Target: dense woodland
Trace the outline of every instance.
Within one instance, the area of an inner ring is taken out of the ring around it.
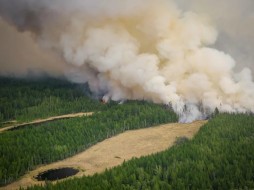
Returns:
[[[67,180],[53,185],[49,183],[44,187],[35,186],[28,190],[42,190],[40,189],[55,190],[69,189],[76,190],[102,190],[124,189],[132,190],[141,189],[166,190],[175,189],[173,190],[194,189],[254,189],[254,117],[249,115],[237,115],[221,114],[213,119],[201,129],[194,139],[189,141],[184,138],[178,140],[175,146],[163,152],[133,160],[126,162],[122,165],[107,171],[101,174],[97,174],[91,177],[85,177]]]
[[[103,105],[99,102],[89,97],[90,93],[86,85],[74,84],[67,81],[63,79],[61,80],[52,78],[38,79],[20,79],[0,77],[0,123],[4,121],[15,120],[19,122],[29,121],[40,118],[46,118],[50,116],[54,116],[59,115],[72,113],[94,111],[102,109]]]
[[[47,164],[70,156],[82,151],[98,142],[127,130],[142,128],[164,123],[177,121],[177,116],[170,110],[161,105],[157,105],[142,101],[128,101],[121,105],[115,102],[104,105],[97,100],[90,98],[90,93],[87,86],[70,83],[64,80],[48,79],[41,80],[0,78],[0,122],[14,120],[20,122],[64,114],[80,112],[95,111],[93,116],[65,119],[34,125],[25,126],[16,130],[0,133],[0,186],[13,182],[28,171],[41,164]],[[90,189],[163,189],[167,190],[175,189],[254,189],[254,115],[232,114],[221,114],[217,111],[209,122],[199,132],[192,141],[182,137],[177,140],[174,147],[163,152],[138,159],[134,159],[101,174],[63,181],[54,185],[49,183],[44,187],[36,186],[28,189],[35,190],[46,189],[55,190],[70,189],[77,190]]]
[[[177,118],[176,114],[160,105],[157,105],[145,102],[137,102],[126,102],[121,105],[114,103],[108,104],[106,110],[98,112],[93,115],[88,117],[74,118],[49,122],[34,126],[33,124],[13,131],[8,131],[0,134],[0,184],[3,185],[11,182],[35,167],[40,164],[47,164],[73,155],[87,148],[96,143],[126,130],[148,127],[154,125],[171,122],[176,122]]]

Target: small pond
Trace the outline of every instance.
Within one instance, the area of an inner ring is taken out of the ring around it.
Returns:
[[[47,180],[52,181],[61,179],[66,178],[70,176],[76,175],[79,171],[78,169],[70,168],[67,167],[65,168],[54,169],[48,170],[38,174],[38,175],[34,177],[39,181],[43,181]]]

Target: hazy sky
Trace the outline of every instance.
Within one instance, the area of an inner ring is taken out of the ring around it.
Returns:
[[[110,99],[118,101],[129,99],[149,100],[158,103],[170,104],[183,122],[204,118],[217,108],[223,112],[254,112],[254,90],[253,73],[254,25],[254,0],[223,0],[219,1],[205,0],[175,0],[179,7],[169,0],[72,0],[1,0],[0,5],[0,14],[4,20],[0,20],[0,74],[14,74],[19,75],[48,73],[54,75],[64,74],[71,80],[77,82],[87,82],[92,92],[102,94],[104,99]],[[252,70],[244,68],[248,66]],[[15,26],[10,26],[7,22]]]
[[[49,73],[53,75],[61,75],[66,68],[66,64],[50,52],[42,49],[35,43],[29,32],[18,33],[14,27],[9,25],[2,19],[0,19],[0,75],[12,75],[23,76],[29,73],[36,75],[40,74],[44,74],[43,72]]]
[[[207,0],[177,0],[177,3],[182,9],[194,11],[206,15],[212,19],[219,31],[219,37],[216,44],[218,48],[232,55],[237,62],[236,68],[241,68],[245,66],[250,67],[254,72],[254,52],[253,54],[254,46],[254,0],[223,0],[219,1]],[[66,64],[58,58],[50,53],[38,47],[28,32],[22,33],[17,32],[15,28],[9,25],[1,19],[0,20],[0,74],[14,74],[23,75],[29,72],[34,72],[43,71],[55,74],[63,73],[66,68]]]
[[[215,25],[218,29],[219,33],[218,39],[216,45],[218,48],[232,55],[237,62],[237,66],[240,68],[247,66],[251,68],[254,73],[254,62],[253,64],[254,56],[254,0],[223,0],[219,1],[207,0],[177,0],[178,4],[185,9],[190,10],[206,15],[212,19]]]

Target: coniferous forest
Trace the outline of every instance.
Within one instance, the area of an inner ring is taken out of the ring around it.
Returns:
[[[16,130],[8,131],[0,134],[0,185],[5,185],[15,180],[28,171],[33,169],[37,165],[50,163],[73,155],[84,150],[92,145],[105,139],[127,130],[142,128],[169,122],[177,122],[177,116],[170,110],[161,105],[157,105],[142,101],[130,101],[120,105],[114,102],[104,105],[94,100],[90,102],[79,100],[81,104],[85,107],[87,102],[90,110],[94,108],[102,111],[96,111],[92,116],[66,119],[33,125],[25,126]],[[60,96],[63,100],[64,103],[65,97]],[[54,91],[53,86],[51,91]],[[86,99],[89,100],[87,96]],[[39,104],[39,109],[41,108]]]
[[[159,190],[210,189],[254,189],[254,116],[238,114],[240,115],[221,114],[212,119],[209,123],[202,127],[199,133],[195,136],[193,140],[181,141],[177,143],[171,148],[163,152],[133,160],[126,162],[121,166],[116,167],[101,174],[64,181],[55,185],[49,183],[44,187],[35,186],[27,189],[32,190],[39,190],[43,189],[52,190],[72,189],[79,190],[102,190],[100,189],[110,190],[129,189],[127,190],[146,189]]]
[[[90,116],[64,119],[37,124],[24,126],[16,129],[0,133],[0,187],[16,180],[29,171],[35,169],[38,165],[46,164],[69,157],[90,147],[98,142],[127,130],[149,127],[164,123],[177,122],[178,117],[172,110],[165,106],[142,101],[127,101],[122,104],[114,101],[104,105],[97,99],[93,98],[86,85],[75,84],[62,80],[49,78],[45,79],[26,79],[0,78],[0,119],[2,127],[7,126],[3,122],[15,120],[19,123],[36,119],[65,114],[81,112],[95,112]],[[254,189],[254,116],[247,114],[221,114],[216,112],[206,125],[202,127],[196,136],[191,141],[184,137],[180,137],[172,148],[156,154],[131,160],[122,165],[93,176],[85,176],[80,178],[65,180],[54,185],[49,182],[45,187],[36,186],[28,188],[32,190],[43,189],[81,189],[156,189],[237,189]]]
[[[42,118],[46,118],[52,116],[81,112],[85,112],[94,111],[100,110],[103,106],[102,104],[90,97],[89,98],[90,93],[87,85],[81,85],[70,83],[63,79],[46,78],[40,79],[27,78],[21,79],[12,78],[0,77],[0,122],[12,120],[16,120],[19,122],[31,121],[35,119]]]

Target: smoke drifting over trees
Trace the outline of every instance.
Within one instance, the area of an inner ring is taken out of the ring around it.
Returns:
[[[0,2],[0,14],[5,21],[16,27],[19,32],[29,31],[41,47],[51,50],[68,64],[69,69],[65,69],[65,74],[72,80],[78,82],[87,82],[94,93],[103,94],[106,99],[120,100],[131,99],[145,99],[158,103],[171,104],[173,108],[180,116],[182,122],[188,122],[196,119],[200,119],[212,113],[216,107],[221,111],[230,112],[254,112],[254,85],[250,68],[245,68],[235,73],[234,69],[236,64],[231,56],[214,48],[224,49],[220,42],[216,43],[218,32],[206,17],[190,12],[185,12],[176,7],[173,1],[163,0],[126,0],[122,1],[112,0],[105,1],[99,0],[76,0],[72,1],[62,0],[45,0],[41,1],[31,0],[5,0]],[[230,34],[222,27],[225,35]],[[182,3],[187,7],[188,3]]]

